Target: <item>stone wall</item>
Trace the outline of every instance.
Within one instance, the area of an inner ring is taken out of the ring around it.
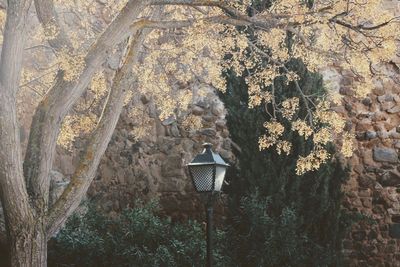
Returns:
[[[98,171],[96,179],[89,190],[89,197],[97,201],[99,207],[111,216],[126,207],[133,206],[136,199],[148,200],[159,198],[164,213],[182,220],[204,218],[202,206],[185,170],[185,166],[195,154],[201,151],[203,142],[212,142],[216,150],[227,160],[234,161],[229,134],[225,121],[225,108],[211,88],[205,98],[197,99],[189,111],[181,116],[170,118],[161,122],[156,115],[155,107],[152,102],[142,98],[142,103],[152,118],[151,135],[140,141],[136,141],[130,133],[134,125],[126,112],[123,113]],[[393,80],[380,84],[365,98],[361,100],[353,96],[352,85],[353,78],[348,71],[331,71],[323,74],[337,83],[337,88],[344,97],[344,104],[335,109],[347,118],[347,128],[356,134],[356,150],[350,161],[351,169],[350,178],[343,188],[344,196],[343,207],[351,212],[365,215],[371,219],[355,224],[343,243],[343,250],[347,266],[400,266],[400,173],[399,160],[400,138],[400,86]],[[57,165],[59,171],[68,176],[76,159],[71,155],[59,153]],[[200,130],[187,131],[182,125],[182,119],[189,114],[201,117],[203,126]],[[56,180],[62,184],[66,182],[55,173]],[[224,205],[219,205],[219,211],[222,215]]]
[[[95,200],[105,212],[113,214],[128,206],[132,206],[138,198],[146,201],[158,198],[162,207],[162,211],[175,218],[183,219],[203,218],[203,208],[186,170],[185,165],[190,162],[194,155],[202,151],[202,143],[207,142],[213,143],[213,149],[217,151],[228,161],[235,160],[231,150],[231,143],[225,121],[225,108],[212,89],[209,89],[207,96],[197,98],[188,112],[162,121],[158,119],[154,104],[146,99],[141,100],[152,120],[150,134],[142,140],[136,141],[131,132],[134,123],[126,111],[122,114],[116,130],[99,167],[96,178],[89,190],[88,195]],[[182,125],[182,120],[188,115],[200,116],[202,123],[202,128],[195,130],[187,130]]]
[[[345,95],[343,106],[339,107],[338,111],[348,118],[347,126],[355,132],[357,141],[355,153],[351,160],[351,172],[349,181],[344,185],[343,190],[345,195],[343,205],[348,211],[363,214],[373,220],[364,220],[354,225],[351,231],[343,242],[343,249],[346,260],[346,266],[400,266],[400,171],[399,160],[400,138],[400,86],[396,80],[397,71],[393,69],[394,76],[381,83],[377,84],[372,93],[362,100],[354,98],[351,88],[353,77],[347,72],[340,72],[340,93]]]

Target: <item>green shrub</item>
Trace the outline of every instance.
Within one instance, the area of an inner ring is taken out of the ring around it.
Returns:
[[[241,214],[234,216],[233,221],[228,232],[229,249],[231,261],[236,263],[235,266],[266,266],[270,267],[291,266],[332,266],[339,265],[339,260],[340,252],[337,247],[330,247],[336,240],[340,241],[340,238],[334,238],[321,241],[316,239],[306,228],[312,228],[313,226],[305,224],[304,215],[295,207],[285,206],[279,215],[273,215],[270,210],[273,209],[274,202],[271,197],[262,197],[256,192],[247,197],[244,197],[241,202]],[[320,225],[321,229],[325,229],[323,225]],[[342,236],[338,231],[337,236]],[[326,228],[325,232],[330,232]]]
[[[74,215],[67,223],[64,229],[52,240],[49,250],[49,266],[153,266],[204,266],[206,249],[204,230],[200,224],[194,221],[182,224],[173,222],[168,218],[157,216],[158,205],[156,201],[142,206],[139,202],[135,209],[127,209],[116,218],[112,219],[103,215],[90,205],[88,211],[84,216]],[[225,266],[220,248],[225,234],[219,230],[216,234],[216,247],[214,253],[214,257],[218,266]]]

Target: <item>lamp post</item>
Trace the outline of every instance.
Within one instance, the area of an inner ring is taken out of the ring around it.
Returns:
[[[196,191],[205,194],[207,199],[205,206],[207,218],[207,225],[206,229],[207,235],[207,267],[212,267],[212,224],[213,210],[214,196],[221,191],[222,185],[225,177],[226,171],[229,165],[222,158],[219,154],[215,153],[211,150],[212,145],[208,143],[205,143],[203,152],[195,156],[195,157],[188,165],[189,173]]]

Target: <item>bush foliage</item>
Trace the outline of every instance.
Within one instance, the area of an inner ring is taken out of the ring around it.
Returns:
[[[89,206],[89,210],[84,216],[74,215],[68,222],[66,226],[51,243],[49,251],[49,266],[122,266],[141,266],[145,267],[168,266],[203,266],[205,261],[206,247],[203,226],[193,220],[183,224],[173,223],[170,219],[157,216],[158,205],[156,201],[145,205],[141,204],[134,208],[125,210],[116,218],[112,219],[103,215],[93,207]],[[219,266],[224,266],[220,243],[224,238],[223,232],[216,232],[216,239],[217,245],[214,251],[214,256]]]

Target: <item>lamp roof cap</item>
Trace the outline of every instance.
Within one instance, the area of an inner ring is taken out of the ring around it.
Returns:
[[[189,166],[198,165],[218,165],[228,167],[229,165],[222,158],[219,154],[212,151],[212,144],[208,143],[204,143],[203,146],[204,146],[204,150],[200,153],[188,164]]]

